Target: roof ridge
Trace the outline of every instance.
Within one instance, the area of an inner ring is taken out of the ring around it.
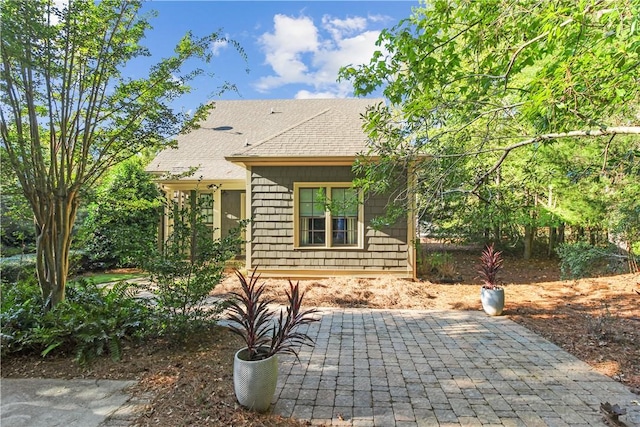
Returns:
[[[235,155],[241,155],[265,143],[270,140],[287,132],[324,114],[331,110],[331,107],[329,107],[315,114],[310,117],[305,119],[271,135],[251,145],[244,150]]]

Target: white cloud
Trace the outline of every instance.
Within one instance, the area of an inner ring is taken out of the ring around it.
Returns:
[[[218,56],[221,52],[223,50],[227,48],[229,44],[228,40],[220,39],[216,40],[211,43],[211,51],[214,56]],[[229,36],[224,36],[227,37]]]
[[[376,49],[375,43],[379,35],[379,31],[365,31],[353,37],[343,39],[338,42],[331,48],[318,51],[313,60],[313,64],[317,67],[318,73],[325,79],[336,79],[338,70],[343,66],[351,64],[361,64],[368,63]]]
[[[261,78],[254,84],[257,90],[263,92],[290,84],[302,84],[309,87],[298,91],[296,98],[326,97],[347,97],[351,91],[351,84],[347,82],[337,83],[338,72],[341,67],[350,64],[358,65],[368,63],[376,49],[375,43],[380,31],[367,29],[372,19],[361,17],[348,17],[343,19],[326,15],[322,17],[321,27],[317,26],[309,16],[293,17],[279,14],[274,16],[274,26],[272,32],[266,32],[259,37],[259,42],[265,55],[265,63],[272,68],[273,74]]]
[[[296,99],[319,99],[334,98],[338,98],[339,96],[332,92],[311,92],[307,90],[299,90],[294,97]]]
[[[274,33],[264,33],[259,40],[263,47],[266,57],[266,61],[273,69],[277,76],[287,81],[293,81],[297,82],[304,81],[307,71],[307,67],[302,59],[303,54],[318,51],[318,38],[317,29],[309,17],[294,18],[279,14],[274,16]]]
[[[337,41],[342,39],[346,35],[350,35],[366,29],[367,25],[367,19],[362,17],[354,17],[343,19],[336,18],[329,15],[324,15],[322,18],[322,26],[332,35],[333,39]]]
[[[388,23],[392,21],[392,17],[385,15],[377,14],[375,15],[368,15],[368,20],[375,23],[381,22],[379,23]]]

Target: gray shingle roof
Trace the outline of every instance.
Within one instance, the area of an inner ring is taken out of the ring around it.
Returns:
[[[366,149],[366,138],[363,132],[361,114],[365,112],[367,106],[383,102],[383,99],[289,99],[285,100],[244,100],[216,101],[216,107],[198,130],[178,137],[178,148],[163,150],[149,165],[146,171],[160,173],[179,173],[191,167],[200,167],[193,177],[207,179],[243,179],[247,176],[244,168],[229,161],[225,157],[261,158],[278,157],[332,157],[355,156]]]

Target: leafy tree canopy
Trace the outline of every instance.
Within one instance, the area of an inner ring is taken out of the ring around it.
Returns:
[[[4,151],[34,214],[37,240],[37,271],[45,302],[52,306],[64,298],[72,226],[75,220],[81,193],[89,187],[111,166],[145,149],[159,148],[172,143],[171,137],[194,128],[213,105],[200,105],[191,116],[171,110],[171,102],[191,90],[189,84],[203,70],[190,68],[191,59],[211,61],[211,43],[222,38],[218,33],[199,38],[187,33],[177,44],[173,55],[164,59],[149,70],[148,77],[136,79],[123,75],[124,66],[136,57],[150,55],[141,42],[150,26],[147,19],[139,14],[141,1],[117,0],[75,0],[61,7],[52,0],[4,0],[1,11],[0,130]]]
[[[390,104],[377,106],[367,111],[365,128],[370,136],[373,153],[381,157],[375,163],[363,161],[355,167],[362,175],[359,185],[376,192],[393,188],[401,170],[406,170],[413,160],[422,158],[415,170],[419,206],[424,210],[440,206],[443,216],[449,206],[468,206],[464,201],[471,193],[486,204],[495,204],[507,194],[520,200],[548,192],[552,172],[541,153],[543,147],[562,147],[562,156],[575,154],[589,141],[589,153],[597,152],[601,164],[620,163],[623,157],[636,166],[640,157],[639,137],[640,133],[640,2],[636,0],[560,0],[556,1],[518,0],[431,0],[414,9],[412,15],[393,28],[383,31],[377,41],[379,48],[368,65],[343,67],[340,78],[352,80],[356,95],[363,96],[381,88]],[[566,180],[570,169],[556,170],[556,181]],[[398,196],[394,199],[412,203],[415,198]],[[625,149],[609,149],[619,143]],[[507,157],[514,163],[505,169]],[[569,140],[582,141],[566,146]]]

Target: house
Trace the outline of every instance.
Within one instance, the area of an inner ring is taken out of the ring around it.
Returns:
[[[385,196],[366,196],[352,187],[352,166],[358,155],[367,152],[367,139],[362,129],[362,115],[368,106],[384,101],[367,99],[291,99],[287,100],[241,100],[217,101],[214,109],[200,128],[178,138],[178,148],[161,151],[146,169],[157,176],[159,185],[167,195],[182,204],[196,196],[212,201],[204,214],[215,238],[225,234],[241,220],[247,218],[252,219],[246,231],[247,244],[245,250],[247,269],[257,266],[264,277],[331,277],[341,275],[368,277],[387,275],[405,278],[415,278],[413,241],[415,220],[410,218],[383,229],[370,227],[371,220],[384,212],[387,201]],[[166,219],[162,228],[166,236],[171,225]],[[192,168],[198,168],[192,176],[179,176]]]

